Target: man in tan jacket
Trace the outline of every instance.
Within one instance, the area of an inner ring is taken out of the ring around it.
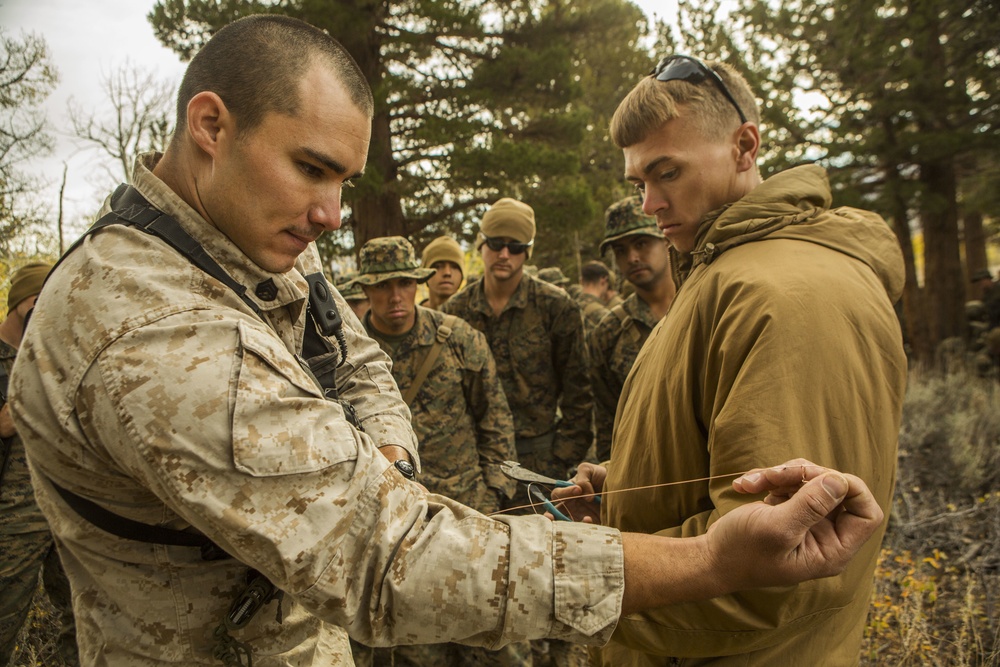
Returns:
[[[901,333],[891,305],[900,295],[904,277],[900,250],[891,229],[874,213],[849,208],[833,208],[825,171],[816,166],[797,167],[762,181],[756,163],[760,142],[755,95],[732,68],[681,56],[666,58],[627,95],[612,119],[611,136],[624,151],[626,177],[643,194],[643,207],[670,241],[678,291],[666,316],[652,331],[624,385],[617,413],[610,467],[582,466],[572,493],[603,487],[606,494],[599,513],[603,523],[620,529],[674,537],[702,535],[723,517],[748,501],[733,494],[728,479],[762,462],[799,456],[855,474],[868,482],[885,513],[889,511],[895,478],[896,447],[906,375]],[[840,576],[786,587],[744,592],[621,618],[612,642],[601,651],[603,665],[705,665],[857,665],[880,540],[872,540]]]

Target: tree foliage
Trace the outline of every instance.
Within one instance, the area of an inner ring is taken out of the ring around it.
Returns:
[[[377,101],[366,176],[344,199],[350,210],[345,226],[351,233],[332,237],[327,252],[349,252],[372,237],[396,234],[412,237],[418,247],[445,230],[469,240],[481,212],[500,196],[516,196],[535,206],[540,230],[539,251],[546,260],[557,261],[576,255],[576,248],[553,241],[571,230],[585,231],[580,241],[599,236],[603,210],[621,192],[601,179],[620,182],[620,154],[606,138],[607,117],[638,75],[649,69],[649,58],[640,40],[646,27],[642,13],[626,0],[597,0],[585,4],[561,0],[381,0],[283,0],[249,3],[208,0],[160,0],[149,17],[162,43],[188,58],[214,31],[234,19],[252,12],[276,12],[296,16],[328,31],[350,51],[371,84]]]
[[[91,112],[70,101],[70,116],[73,134],[87,146],[98,150],[104,158],[109,158],[114,167],[105,166],[111,188],[121,180],[130,181],[134,157],[141,153],[154,150],[163,151],[172,132],[171,122],[174,88],[172,84],[157,79],[156,74],[127,63],[103,77],[101,85],[111,109],[106,111]]]
[[[14,242],[30,229],[40,227],[44,218],[44,210],[37,197],[41,186],[37,178],[24,171],[27,161],[51,151],[51,140],[41,105],[55,86],[57,75],[50,62],[46,43],[41,37],[31,34],[23,34],[18,37],[10,36],[0,28],[0,254],[6,255]]]

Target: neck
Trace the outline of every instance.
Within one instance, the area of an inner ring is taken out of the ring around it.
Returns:
[[[596,284],[597,285],[581,284],[582,292],[596,297],[599,299],[603,300],[605,289],[600,283]]]
[[[365,315],[367,323],[379,333],[390,336],[400,336],[410,332],[414,328],[416,317],[416,311],[412,312],[409,318],[398,327],[392,327],[385,322],[374,316],[373,311],[369,310]]]
[[[439,310],[442,305],[447,301],[449,297],[445,296],[441,297],[434,293],[429,291],[428,294],[428,298],[427,307],[428,307],[434,310]]]
[[[211,219],[203,207],[197,183],[198,166],[195,158],[182,148],[176,148],[172,143],[151,172],[162,181],[186,203],[199,213],[202,218],[211,223]]]
[[[16,311],[12,311],[9,316],[0,323],[0,339],[12,347],[18,350],[23,334],[23,322],[17,315]]]
[[[518,287],[523,277],[523,270],[506,280],[500,281],[488,273],[484,277],[484,291],[488,302],[497,316],[501,313]]]
[[[676,293],[676,288],[669,274],[665,273],[661,278],[652,285],[645,288],[634,285],[637,297],[643,300],[650,308],[654,317],[658,320],[662,318],[666,313]]]

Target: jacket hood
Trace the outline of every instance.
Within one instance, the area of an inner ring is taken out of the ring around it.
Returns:
[[[688,257],[672,251],[678,284],[693,270],[702,264],[709,264],[722,253],[736,246],[763,239],[794,239],[818,244],[852,257],[866,264],[877,274],[892,301],[896,301],[902,293],[905,276],[902,254],[896,236],[887,223],[876,213],[849,207],[830,209],[832,198],[826,171],[819,166],[807,165],[786,170],[764,181],[741,199],[709,214],[700,226],[695,249]]]

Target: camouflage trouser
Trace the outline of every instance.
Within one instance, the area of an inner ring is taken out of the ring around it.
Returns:
[[[0,631],[0,665],[7,665],[14,651],[16,639],[31,607],[32,599],[38,584],[40,569],[45,589],[52,604],[61,617],[57,648],[60,656],[67,665],[79,665],[70,588],[50,534],[46,531],[12,535],[0,534]]]

